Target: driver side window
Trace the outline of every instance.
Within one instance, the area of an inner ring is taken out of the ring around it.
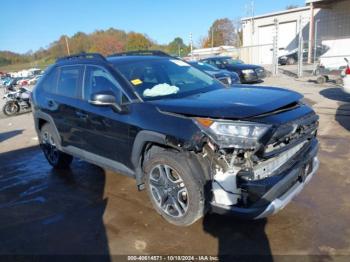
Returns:
[[[109,72],[102,68],[94,66],[86,66],[84,88],[83,99],[87,101],[90,99],[92,94],[99,93],[104,92],[102,93],[107,93],[111,94],[115,96],[117,101],[120,103],[122,98],[122,93],[119,84]]]

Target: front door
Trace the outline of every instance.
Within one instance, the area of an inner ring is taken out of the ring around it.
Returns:
[[[120,114],[108,106],[99,106],[93,105],[88,102],[93,93],[108,92],[116,96],[116,101],[122,101],[123,96],[120,85],[110,73],[105,69],[101,67],[91,65],[87,65],[85,70],[85,74],[83,92],[82,96],[83,100],[83,105],[81,108],[81,113],[84,118],[85,116],[85,124],[83,136],[86,142],[86,150],[99,156],[123,163],[123,164],[128,162],[129,153],[127,153],[129,150],[129,126],[127,123],[128,114]]]

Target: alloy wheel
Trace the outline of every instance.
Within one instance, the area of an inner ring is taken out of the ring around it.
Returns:
[[[167,165],[163,164],[159,164],[152,169],[150,173],[149,180],[151,195],[158,206],[164,212],[169,216],[174,217],[182,217],[187,213],[189,201],[188,196],[188,192],[184,182],[180,175],[174,169]]]
[[[42,137],[43,149],[46,156],[51,163],[55,163],[58,161],[59,153],[53,137],[52,135],[47,132],[44,132]]]

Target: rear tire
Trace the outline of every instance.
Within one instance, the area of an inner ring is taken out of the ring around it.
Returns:
[[[205,200],[204,191],[205,177],[204,179],[202,168],[194,162],[195,161],[183,153],[168,151],[164,150],[163,152],[158,152],[152,155],[146,162],[144,168],[145,174],[145,183],[149,197],[155,210],[166,220],[170,223],[179,226],[188,226],[194,223],[205,214]]]
[[[13,116],[17,114],[20,110],[20,108],[19,104],[15,101],[10,101],[6,102],[6,103],[3,108],[3,113],[7,116]]]
[[[54,167],[56,169],[68,169],[73,159],[73,157],[72,156],[62,152],[58,150],[57,146],[58,140],[58,139],[54,130],[51,124],[47,123],[42,126],[40,133],[40,144],[44,154],[50,165]]]
[[[319,76],[316,80],[316,81],[318,84],[322,84],[326,83],[327,80],[325,76]]]
[[[336,85],[342,86],[343,84],[343,79],[341,78],[337,78],[336,81]]]

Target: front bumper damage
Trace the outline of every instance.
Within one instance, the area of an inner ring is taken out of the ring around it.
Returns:
[[[248,219],[258,219],[266,217],[276,213],[282,209],[299,193],[315,174],[319,166],[319,162],[317,158],[318,146],[318,142],[316,138],[314,138],[280,168],[278,169],[280,173],[260,180],[240,182],[238,178],[236,182],[241,190],[233,192],[225,192],[228,194],[232,193],[231,200],[239,199],[238,194],[245,194],[254,199],[254,202],[243,205],[236,204],[230,205],[215,202],[215,197],[211,203],[211,211],[215,213],[224,214],[229,214]]]

